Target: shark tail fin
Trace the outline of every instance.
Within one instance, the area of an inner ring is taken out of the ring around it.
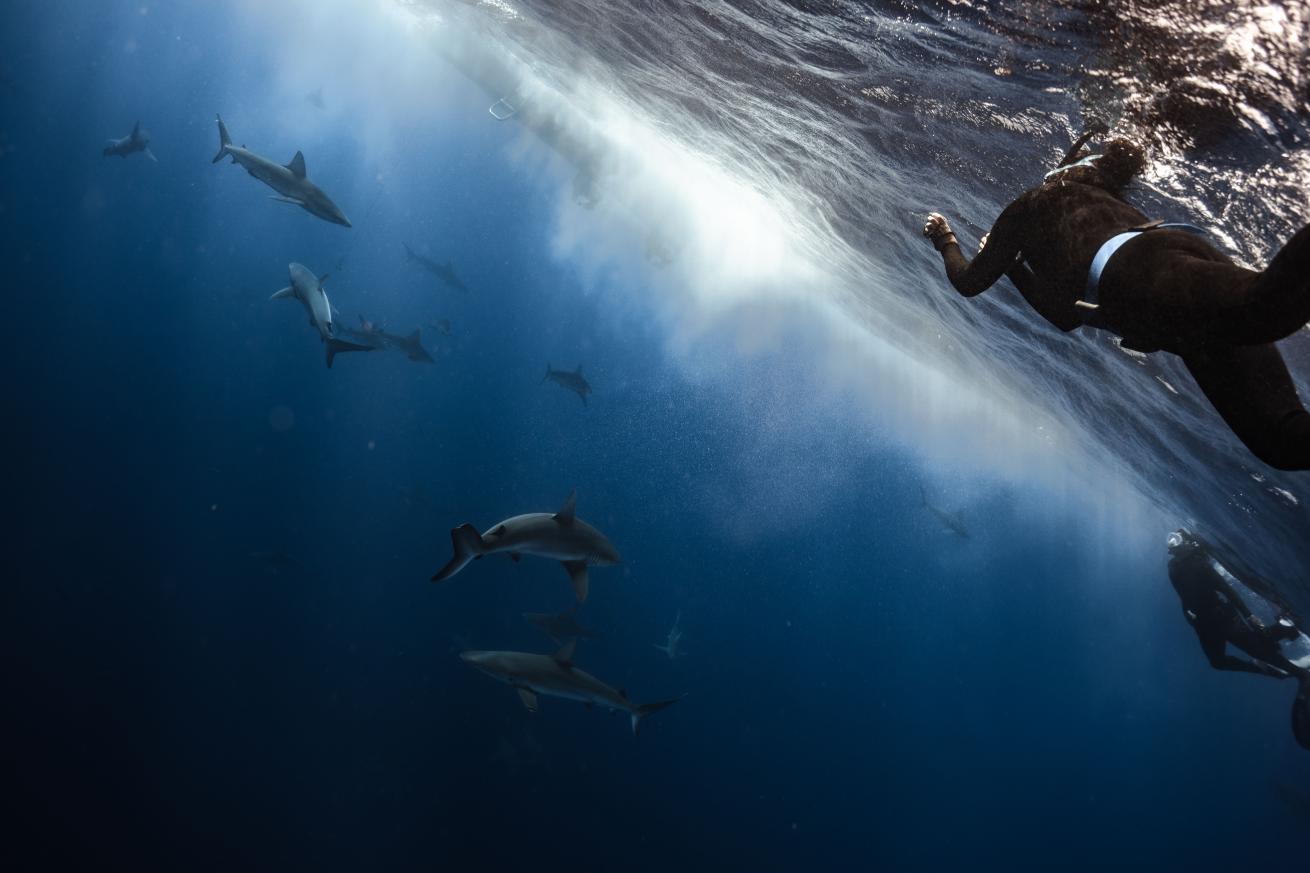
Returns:
[[[542,383],[544,384],[550,377],[554,371],[553,370],[551,364],[548,363],[546,372],[543,378]]]
[[[220,141],[220,148],[211,163],[217,163],[227,154],[232,142],[224,123],[222,122],[221,117],[216,116],[217,123]]]
[[[405,251],[406,255],[406,262],[413,261],[415,258],[415,254],[411,248],[409,247],[407,243],[403,242],[402,241],[402,245]]]
[[[637,706],[631,713],[631,726],[634,737],[639,735],[640,728],[642,723],[645,718],[654,713],[670,706],[679,701],[682,698],[674,698],[668,700]]]
[[[332,367],[334,359],[337,354],[348,352],[367,351],[373,351],[375,347],[371,346],[353,343],[335,338],[329,338],[326,342],[326,363],[328,368]]]
[[[451,530],[451,535],[453,550],[453,555],[450,561],[439,571],[430,578],[432,582],[442,582],[452,577],[471,561],[483,554],[483,543],[481,535],[472,525],[467,523]]]

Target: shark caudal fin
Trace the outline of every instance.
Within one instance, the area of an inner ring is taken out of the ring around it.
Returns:
[[[232,141],[224,124],[219,116],[216,116],[217,123],[220,140],[220,148],[211,163],[217,163],[228,154]]]
[[[348,352],[367,351],[372,351],[376,349],[373,346],[358,344],[334,338],[329,338],[326,342],[326,363],[328,368],[332,367],[334,359],[337,354]]]
[[[453,555],[450,561],[439,571],[431,577],[431,582],[442,582],[452,577],[470,562],[483,554],[483,543],[481,535],[472,525],[467,523],[451,530]]]
[[[667,700],[638,706],[631,712],[631,726],[634,737],[639,735],[640,728],[643,720],[650,715],[678,702],[681,698],[675,698]]]

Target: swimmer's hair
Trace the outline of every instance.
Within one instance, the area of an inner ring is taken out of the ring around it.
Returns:
[[[1141,146],[1125,138],[1115,138],[1106,143],[1099,157],[1091,165],[1071,166],[1061,174],[1049,178],[1059,180],[1061,175],[1067,180],[1100,187],[1118,195],[1145,166],[1145,153]]]
[[[1141,146],[1125,138],[1115,138],[1106,143],[1102,156],[1096,163],[1097,169],[1102,173],[1113,188],[1120,189],[1126,186],[1145,166],[1145,153]]]

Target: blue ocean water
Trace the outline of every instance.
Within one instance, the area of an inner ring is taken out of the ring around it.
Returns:
[[[526,869],[1233,869],[1305,857],[1310,761],[1286,730],[1290,684],[1210,670],[1166,580],[1165,534],[1198,521],[1275,571],[1284,597],[1305,603],[1303,474],[1277,475],[1238,455],[1219,429],[1177,437],[1206,413],[1172,369],[1153,371],[1094,340],[1050,338],[1003,300],[954,301],[917,232],[915,210],[946,206],[982,228],[1077,121],[1068,106],[1100,99],[1089,84],[1052,94],[1065,56],[1087,51],[1088,9],[888,4],[593,5],[563,5],[19,3],[6,6],[0,45],[0,214],[10,323],[12,568],[5,590],[9,798],[5,869]],[[461,649],[554,650],[520,614],[568,609],[573,592],[553,561],[490,556],[439,587],[426,581],[450,556],[450,527],[557,508],[576,487],[579,516],[605,530],[625,561],[595,569],[580,619],[606,636],[579,646],[576,663],[641,702],[686,695],[632,737],[625,717],[548,698],[530,715],[512,692],[460,663]],[[1231,159],[1220,182],[1202,173],[1155,178],[1151,202],[1232,215],[1219,189],[1276,199],[1305,188],[1304,104],[1205,146],[1158,142],[1166,168]],[[403,335],[420,327],[431,365],[388,352],[342,355],[330,370],[301,308],[272,300],[295,260],[322,274],[343,325],[363,316]],[[303,150],[310,175],[352,219],[350,230],[311,218],[226,161],[212,166],[218,112],[238,142],[279,161]],[[1257,262],[1304,216],[1304,203],[1274,223],[1225,223],[1236,251]],[[813,104],[863,92],[880,118],[833,118],[774,98],[777,82]],[[1092,398],[1060,395],[1070,367],[1061,340],[1103,377]],[[159,162],[99,154],[140,119]],[[583,369],[594,390],[586,402],[541,378],[547,366]],[[463,294],[405,259],[404,244],[459,271]],[[951,46],[959,58],[996,57],[979,72],[961,59],[956,86],[929,74]],[[921,493],[964,518],[971,536],[956,538],[922,504]],[[723,91],[763,69],[759,55],[794,73]],[[656,651],[679,614],[685,658]],[[501,96],[518,110],[503,123],[486,111]],[[1020,367],[1028,338],[1049,368]],[[1137,398],[1103,417],[1097,397]],[[846,160],[854,129],[869,162]],[[878,38],[862,42],[858,21],[876,19]]]

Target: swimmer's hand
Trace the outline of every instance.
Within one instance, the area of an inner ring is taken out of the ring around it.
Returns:
[[[923,229],[924,236],[930,240],[938,252],[942,251],[945,246],[952,243],[959,244],[945,217],[938,213],[933,212],[929,214]]]

